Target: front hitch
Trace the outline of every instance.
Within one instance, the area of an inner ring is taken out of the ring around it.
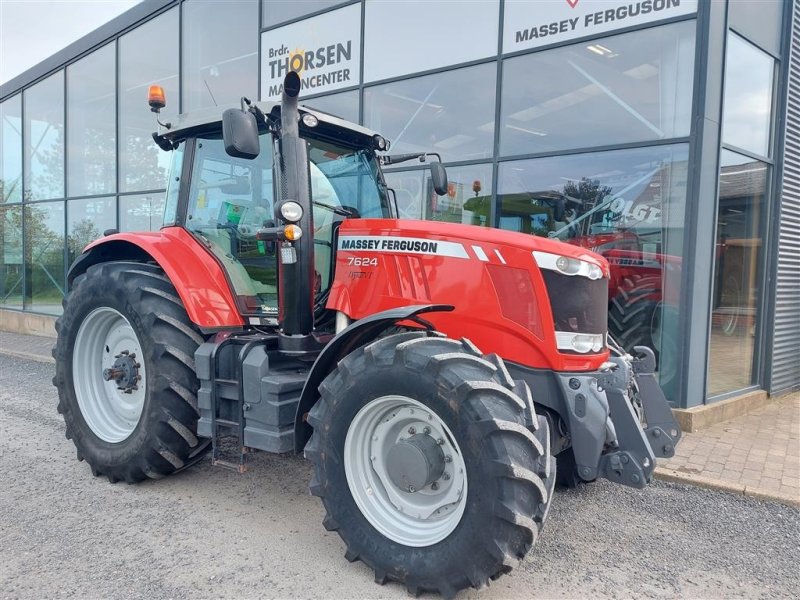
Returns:
[[[679,425],[673,414],[660,386],[655,378],[655,370],[656,362],[653,350],[644,346],[635,346],[634,350],[635,356],[631,363],[638,389],[638,398],[642,405],[644,420],[646,424],[645,433],[655,456],[663,458],[672,458],[675,453],[675,447],[682,437],[682,433]]]
[[[611,358],[600,372],[561,374],[560,382],[564,397],[570,437],[578,476],[587,481],[600,477],[625,485],[642,488],[651,481],[656,465],[656,457],[672,457],[682,432],[655,377],[655,355],[649,348],[635,347],[636,358],[625,354]],[[641,414],[636,410],[640,404]]]

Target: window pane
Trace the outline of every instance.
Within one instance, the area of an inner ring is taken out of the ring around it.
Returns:
[[[22,206],[10,206],[8,207],[0,207],[0,307],[22,308],[23,288],[23,274],[24,268],[23,264],[22,231]]]
[[[712,298],[711,341],[709,355],[708,392],[709,396],[746,387],[754,382],[752,373],[753,351],[760,283],[763,271],[761,230],[763,210],[769,171],[764,163],[724,150],[721,156],[721,165],[715,260],[714,292]]]
[[[120,232],[156,231],[160,229],[163,223],[165,206],[165,195],[163,191],[154,193],[126,196],[120,196],[119,201],[120,205],[119,212],[119,228]]]
[[[263,27],[269,27],[287,21],[298,18],[302,16],[341,4],[344,0],[262,0]]]
[[[183,3],[183,113],[200,108],[239,102],[242,96],[257,98],[258,40],[258,2],[251,0],[194,0]]]
[[[67,204],[67,215],[68,235],[67,239],[68,259],[70,265],[81,254],[86,246],[93,241],[100,238],[106,230],[116,228],[116,202],[114,197],[77,200],[70,200]]]
[[[723,123],[722,132],[723,142],[765,156],[770,154],[769,150],[774,61],[771,57],[731,32],[728,36],[725,77]]]
[[[21,93],[0,104],[0,203],[20,202],[22,198],[22,125],[21,114],[22,108]]]
[[[384,173],[388,186],[395,191],[400,218],[423,219],[485,226],[489,224],[489,208],[491,203],[492,167],[488,164],[464,166],[447,168],[448,182],[448,194],[439,196],[434,192],[429,169]]]
[[[763,48],[777,55],[781,53],[781,31],[783,20],[783,12],[791,4],[786,0],[729,0],[728,19],[728,25]]]
[[[68,196],[94,195],[114,192],[116,188],[116,133],[115,110],[116,106],[115,83],[115,44],[109,44],[67,68],[67,156]]]
[[[25,192],[28,199],[34,200],[64,197],[64,142],[63,138],[64,120],[64,75],[61,71],[24,91],[24,107],[25,121],[24,125],[25,147]]]
[[[32,311],[59,315],[62,311],[61,302],[64,292],[64,201],[30,204],[25,207],[25,230],[24,245],[26,269],[28,273],[26,300],[26,307]]]
[[[496,55],[499,17],[499,2],[490,0],[473,0],[467,3],[455,3],[447,0],[379,1],[366,2],[365,23],[364,82],[374,81],[469,61]],[[484,87],[473,83],[459,90],[474,93],[476,88]],[[487,85],[494,89],[494,79]]]
[[[392,142],[392,152],[398,153],[431,151],[440,153],[444,162],[451,162],[461,160],[491,158],[493,146],[496,65],[492,63],[366,88],[364,98],[364,115],[365,125],[379,132]],[[487,85],[476,85],[476,82],[487,82]]]
[[[674,399],[677,361],[681,341],[677,339],[685,204],[688,167],[688,145],[666,146],[500,163],[498,187],[500,222],[502,228],[543,236],[553,232],[558,239],[591,249],[605,257],[611,265],[611,278],[609,286],[609,331],[628,351],[637,345],[647,345],[656,351],[661,384],[668,397]]]
[[[182,171],[185,147],[185,143],[181,143],[178,148],[171,152],[171,159],[170,174],[165,197],[164,225],[174,225],[177,219],[178,204],[180,189],[180,182]]]
[[[165,187],[169,153],[160,150],[154,142],[151,135],[157,128],[155,117],[147,105],[148,86],[156,83],[164,88],[167,100],[167,110],[171,114],[179,113],[178,56],[178,9],[175,8],[121,37],[119,41],[120,70],[119,77],[119,99],[120,153],[119,162],[121,191],[153,190]]]
[[[359,122],[359,95],[358,91],[350,91],[311,99],[304,101],[303,104],[311,108],[325,112],[355,123]]]
[[[503,66],[503,78],[501,124],[501,155],[527,154],[561,149],[578,148],[689,135],[692,97],[695,21],[690,21],[611,37],[589,44],[584,43],[506,60]]]

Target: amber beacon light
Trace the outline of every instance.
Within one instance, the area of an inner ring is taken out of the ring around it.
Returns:
[[[148,103],[152,112],[158,113],[163,108],[166,106],[166,101],[163,87],[158,85],[150,85],[148,93]]]

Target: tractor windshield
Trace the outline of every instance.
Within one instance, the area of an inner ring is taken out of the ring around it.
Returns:
[[[261,227],[274,225],[276,193],[272,177],[281,175],[274,171],[273,144],[269,134],[262,134],[260,156],[252,160],[231,157],[226,153],[221,135],[212,135],[196,139],[185,228],[197,235],[222,263],[244,314],[259,315],[276,315],[278,311],[276,244],[255,239],[257,232]],[[323,298],[331,283],[334,260],[333,236],[335,224],[344,218],[343,213],[365,217],[390,217],[386,191],[375,156],[371,151],[342,146],[309,138],[310,176],[314,216],[315,268],[317,275],[316,297]]]

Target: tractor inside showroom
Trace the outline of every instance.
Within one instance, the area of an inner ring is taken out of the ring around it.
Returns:
[[[56,374],[60,411],[80,459],[112,482],[161,478],[194,464],[210,449],[213,463],[243,471],[250,451],[301,452],[314,464],[310,491],[325,504],[324,527],[341,535],[348,560],[360,559],[375,571],[376,582],[398,581],[414,593],[433,590],[449,597],[465,587],[482,587],[517,564],[535,544],[551,506],[557,473],[566,484],[603,478],[639,489],[651,481],[657,457],[671,457],[681,432],[654,377],[654,353],[644,346],[627,355],[607,334],[609,266],[605,260],[587,249],[547,239],[475,226],[399,219],[381,167],[406,160],[427,160],[436,192],[447,193],[446,169],[426,154],[387,155],[390,143],[374,131],[299,105],[300,77],[287,74],[280,104],[242,102],[240,107],[187,114],[161,126],[153,139],[172,155],[163,229],[153,233],[108,233],[86,249],[69,270],[70,289],[57,325]],[[162,91],[152,90],[150,104],[156,114],[165,104]]]

